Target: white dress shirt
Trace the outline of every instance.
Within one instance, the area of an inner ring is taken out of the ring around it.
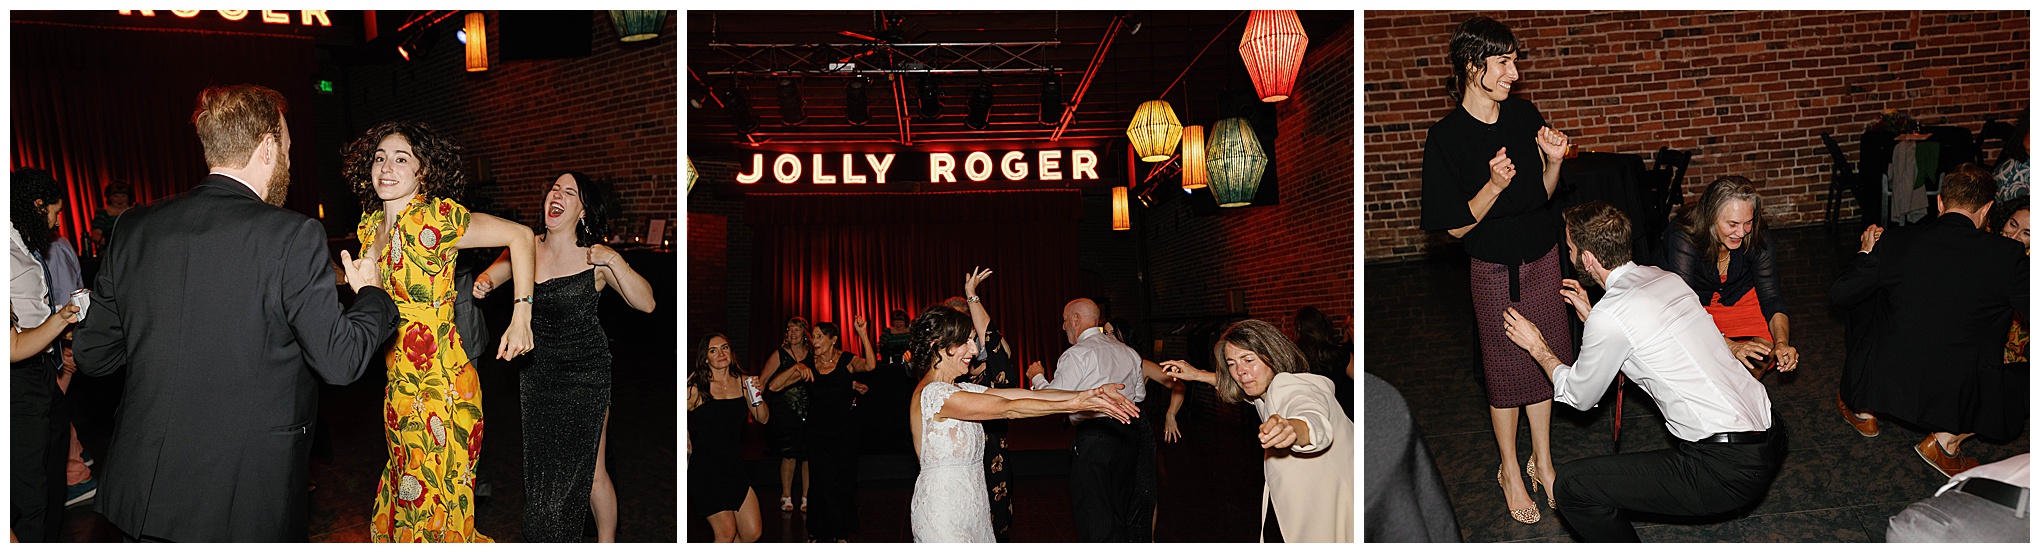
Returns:
[[[231,179],[242,184],[257,195],[258,199],[262,198],[263,191],[256,189],[253,185],[242,179],[228,174],[215,171],[208,174],[211,175],[217,175]]]
[[[49,302],[48,286],[43,265],[28,249],[23,238],[15,227],[10,225],[10,310],[18,329],[34,328],[43,324],[52,312]]]
[[[1122,395],[1137,403],[1145,398],[1141,358],[1134,350],[1105,334],[1100,326],[1083,330],[1076,342],[1058,358],[1054,381],[1048,381],[1039,376],[1034,377],[1030,389],[1044,389],[1084,391],[1111,383],[1125,384]],[[1073,424],[1105,415],[1087,411],[1068,415]]]
[[[1627,263],[1609,272],[1606,295],[1590,311],[1576,364],[1562,365],[1552,372],[1555,400],[1584,410],[1598,403],[1619,371],[1647,391],[1663,413],[1670,433],[1683,440],[1696,441],[1717,433],[1768,430],[1771,425],[1771,404],[1765,389],[1735,359],[1710,315],[1699,305],[1697,297],[1678,275],[1653,267]]]

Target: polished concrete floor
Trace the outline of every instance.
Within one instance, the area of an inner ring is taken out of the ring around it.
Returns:
[[[1254,439],[1254,428],[1220,411],[1187,404],[1178,415],[1184,441],[1158,444],[1159,490],[1154,542],[1256,542],[1262,483],[1261,453]],[[1013,474],[1014,522],[1012,541],[1021,543],[1072,542],[1076,540],[1070,503],[1068,446],[1070,433],[1060,416],[1014,421],[1009,434],[1009,465]],[[908,449],[869,448],[861,459],[857,500],[860,528],[850,536],[849,542],[913,542],[908,515],[917,467]],[[759,542],[805,542],[805,513],[779,511],[779,459],[767,455],[763,428],[752,423],[745,438],[746,477],[760,501],[763,532]],[[710,542],[715,537],[702,516],[688,512],[687,541]],[[1146,411],[1160,429],[1155,388],[1151,389]],[[1193,389],[1191,402],[1211,400],[1208,387],[1200,399]],[[905,436],[904,424],[895,429]]]
[[[606,294],[600,310],[613,354],[611,415],[608,436],[607,465],[616,489],[619,515],[616,539],[621,542],[677,542],[677,427],[679,371],[675,365],[676,302],[666,301],[652,315],[631,311],[612,294]],[[310,469],[317,490],[310,492],[309,539],[314,542],[365,542],[378,479],[387,455],[380,428],[385,372],[379,361],[359,380],[347,386],[322,386],[319,418],[326,431],[316,438]],[[488,433],[479,468],[481,481],[494,490],[491,498],[479,500],[476,524],[482,534],[499,541],[520,542],[523,495],[518,375],[528,358],[505,362],[491,358],[480,362],[484,416]],[[104,459],[123,377],[118,374],[103,378],[81,377],[73,383],[72,398],[78,403],[80,440],[89,454]],[[87,503],[68,509],[65,531],[72,542],[119,542],[120,533]],[[508,308],[495,301],[483,303],[496,336],[508,319]],[[585,532],[585,541],[595,541],[592,525]]]
[[[1829,307],[1825,294],[1837,274],[1841,255],[1855,251],[1853,233],[1831,242],[1818,227],[1776,230],[1794,344],[1801,350],[1801,368],[1794,374],[1767,373],[1763,381],[1776,407],[1792,430],[1791,450],[1767,497],[1744,511],[1700,520],[1636,519],[1643,540],[1663,542],[1883,542],[1887,519],[1912,502],[1931,496],[1947,479],[1924,463],[1912,449],[1926,434],[1887,421],[1879,437],[1863,438],[1841,419],[1835,407],[1843,349],[1844,314]],[[1425,260],[1367,264],[1365,369],[1392,384],[1406,397],[1450,495],[1463,539],[1470,542],[1567,542],[1576,539],[1557,512],[1540,504],[1544,520],[1529,526],[1511,520],[1493,476],[1500,460],[1481,385],[1464,255],[1435,255]],[[1584,413],[1563,405],[1553,407],[1552,456],[1557,462],[1617,452],[1611,438],[1611,411],[1608,403]],[[1638,452],[1669,447],[1662,417],[1640,388],[1631,385],[1627,392],[1620,452]],[[2012,443],[1966,442],[1963,451],[1985,464],[2030,451],[2030,430]],[[1519,466],[1529,457],[1528,423],[1519,425]]]

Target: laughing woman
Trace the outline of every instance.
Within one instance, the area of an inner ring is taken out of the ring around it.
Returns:
[[[614,542],[618,507],[613,486],[606,469],[606,432],[611,392],[611,356],[606,335],[596,313],[604,289],[614,290],[634,309],[650,313],[656,305],[650,284],[630,267],[616,251],[600,243],[607,230],[603,207],[608,196],[607,186],[571,170],[558,176],[547,188],[543,233],[536,244],[536,276],[533,327],[536,345],[532,363],[520,376],[525,472],[524,540],[534,542],[578,542],[584,523],[582,504],[594,514],[598,542]],[[500,259],[476,280],[475,298],[483,298],[499,283],[512,278],[509,259]]]
[[[1575,353],[1568,328],[1560,274],[1560,222],[1546,205],[1556,189],[1568,138],[1547,126],[1538,109],[1527,100],[1508,96],[1520,76],[1516,64],[1519,45],[1508,26],[1478,15],[1462,23],[1450,41],[1448,94],[1455,104],[1453,111],[1429,128],[1423,164],[1422,228],[1461,237],[1470,260],[1471,285],[1492,428],[1502,458],[1498,474],[1509,516],[1522,524],[1538,523],[1542,514],[1524,487],[1523,476],[1527,472],[1532,486],[1552,482],[1556,475],[1551,461],[1549,434],[1552,386],[1537,363],[1511,343],[1502,329],[1502,313],[1511,307],[1533,319],[1562,360],[1570,364]],[[1517,426],[1519,411],[1528,413],[1533,453],[1528,464],[1517,471]]]
[[[497,356],[505,361],[532,349],[529,275],[533,272],[533,234],[528,228],[487,214],[471,213],[454,199],[466,184],[459,157],[459,146],[422,123],[388,122],[368,130],[344,149],[343,175],[361,197],[364,213],[357,229],[363,259],[376,259],[401,316],[398,337],[386,355],[385,427],[389,457],[376,496],[369,538],[377,542],[492,542],[474,527],[474,472],[483,434],[479,377],[463,349],[454,322],[454,264],[459,248],[507,247],[519,280],[516,304]]]

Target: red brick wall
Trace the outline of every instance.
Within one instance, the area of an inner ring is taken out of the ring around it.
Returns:
[[[349,106],[347,138],[377,123],[398,118],[424,121],[450,134],[466,147],[466,156],[487,159],[496,184],[475,186],[469,194],[486,196],[524,223],[537,224],[544,187],[562,170],[577,170],[612,183],[621,201],[623,221],[640,223],[653,218],[668,219],[666,236],[674,235],[679,174],[677,153],[677,14],[669,13],[660,37],[632,44],[620,43],[606,11],[589,11],[594,31],[590,56],[572,58],[512,61],[501,59],[499,47],[516,36],[502,36],[496,11],[485,12],[490,29],[491,68],[486,72],[466,73],[462,48],[449,28],[412,61],[347,69],[337,83]]]
[[[1335,35],[1312,38],[1294,97],[1277,105],[1278,136],[1272,147],[1283,178],[1278,205],[1221,209],[1216,215],[1195,216],[1185,200],[1170,201],[1148,211],[1135,206],[1136,232],[1147,233],[1148,276],[1154,295],[1153,318],[1226,314],[1229,292],[1244,289],[1247,314],[1293,332],[1292,315],[1299,306],[1315,306],[1342,322],[1349,321],[1354,309],[1353,86],[1353,31],[1349,25]],[[1162,353],[1171,357],[1185,355],[1181,343],[1170,343]]]
[[[1818,135],[1830,132],[1857,163],[1859,134],[1886,108],[1904,112],[1926,124],[1963,126],[1976,133],[1989,119],[2014,120],[2028,104],[2028,12],[1483,12],[1510,26],[1522,44],[1521,77],[1514,94],[1535,102],[1550,123],[1584,148],[1650,155],[1663,145],[1695,153],[1684,185],[1689,198],[1705,183],[1722,176],[1743,175],[1758,182],[1766,199],[1766,217],[1777,227],[1821,221],[1831,165]],[[1365,258],[1376,259],[1419,255],[1449,239],[1439,232],[1428,237],[1418,226],[1422,147],[1428,127],[1452,109],[1442,84],[1449,71],[1444,61],[1446,44],[1457,25],[1475,12],[1370,12],[1366,12],[1364,131],[1366,137]],[[1845,217],[1853,216],[1855,201],[1844,200]]]

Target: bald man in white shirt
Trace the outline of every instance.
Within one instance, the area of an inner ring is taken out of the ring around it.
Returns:
[[[1150,431],[1140,418],[1128,425],[1092,411],[1068,415],[1077,429],[1072,441],[1075,456],[1071,470],[1070,485],[1078,542],[1125,542],[1148,537],[1131,535],[1133,490],[1139,433]],[[1100,310],[1092,300],[1080,298],[1065,304],[1062,328],[1071,346],[1058,358],[1055,379],[1045,379],[1040,363],[1031,364],[1028,370],[1031,389],[1086,390],[1110,383],[1124,384],[1122,392],[1137,405],[1145,396],[1141,359],[1136,351],[1103,333]]]
[[[1676,443],[1670,449],[1578,459],[1560,465],[1554,487],[1558,510],[1586,542],[1640,541],[1624,510],[1687,516],[1721,514],[1742,508],[1764,496],[1787,450],[1787,433],[1761,384],[1748,375],[1727,347],[1712,319],[1679,275],[1630,262],[1630,226],[1623,214],[1604,202],[1593,202],[1565,211],[1567,246],[1579,271],[1608,290],[1598,305],[1592,304],[1578,281],[1564,280],[1562,294],[1586,324],[1577,363],[1563,365],[1533,324],[1512,309],[1504,313],[1504,325],[1512,341],[1527,350],[1553,380],[1555,400],[1583,410],[1595,407],[1619,373],[1643,387],[1663,413]]]

